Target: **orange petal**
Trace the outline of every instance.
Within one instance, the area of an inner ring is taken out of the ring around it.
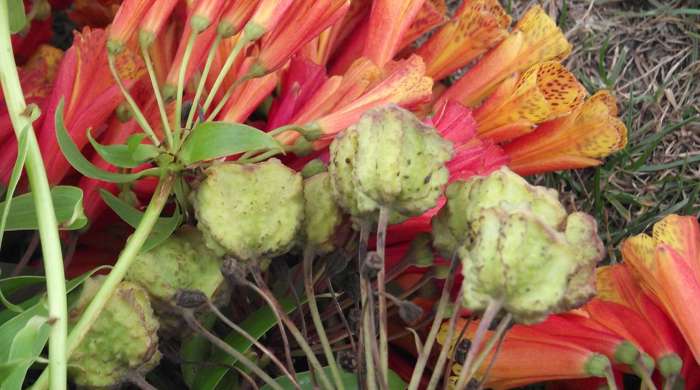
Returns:
[[[379,66],[383,66],[392,59],[399,49],[402,39],[421,8],[426,0],[375,0],[372,4],[372,8],[368,24],[369,28],[364,45],[363,55]]]
[[[500,42],[508,35],[507,28],[512,20],[501,6],[498,0],[476,0],[464,2],[451,21],[430,37],[428,41],[418,49],[417,54],[424,58],[427,68],[427,74],[437,80],[445,77],[456,70],[464,66]]]
[[[690,216],[669,215],[654,225],[653,230],[653,237],[655,242],[669,245],[683,257],[695,271],[695,277],[700,281],[700,228],[697,218]]]
[[[617,110],[610,110],[611,95],[606,91],[600,91],[590,98],[570,114],[544,123],[532,132],[516,139],[503,147],[511,158],[513,167],[528,167],[522,171],[528,174],[545,172],[554,169],[577,168],[596,165],[600,162],[597,160],[625,147],[627,140],[627,131],[625,126],[616,116],[612,115]]]
[[[403,35],[401,41],[398,46],[399,50],[405,48],[413,43],[417,39],[434,28],[442,24],[447,21],[446,15],[447,7],[444,0],[426,0],[411,24]]]
[[[478,125],[479,133],[497,142],[508,140],[524,134],[534,129],[534,125],[569,113],[581,104],[586,92],[583,86],[579,84],[574,75],[558,62],[548,61],[531,67],[518,77],[510,78],[503,82],[489,98],[474,113]],[[524,129],[521,133],[511,130],[506,133],[503,129],[517,123],[519,129]]]
[[[536,5],[529,9],[517,24],[515,30],[503,41],[488,53],[447,91],[443,98],[456,100],[468,106],[472,107],[476,105],[495,88],[498,83],[513,73],[522,71],[537,63],[553,60],[559,61],[567,56],[571,50],[571,46],[555,23],[544,11],[540,6]]]

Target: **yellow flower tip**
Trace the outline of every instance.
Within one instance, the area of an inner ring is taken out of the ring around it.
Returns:
[[[555,22],[538,4],[529,9],[518,22],[515,27],[518,30],[523,32],[525,40],[521,53],[527,59],[527,63],[531,64],[551,60],[555,60],[560,61],[567,57],[572,51],[572,46],[557,26]]]
[[[497,142],[506,141],[531,132],[536,124],[570,113],[581,104],[586,94],[585,88],[579,83],[575,76],[562,65],[555,61],[548,61],[531,67],[518,77],[514,76],[503,81],[481,107],[474,112],[480,134]]]
[[[437,80],[442,79],[454,71],[469,63],[504,39],[508,34],[507,29],[511,22],[510,17],[497,0],[477,0],[463,3],[452,20],[431,37],[424,45],[420,47],[417,53],[425,59],[427,66],[427,74]]]
[[[614,97],[609,92],[604,90],[597,93],[584,103],[576,120],[575,126],[577,130],[576,134],[585,135],[578,144],[577,147],[583,157],[602,158],[622,149],[627,143],[627,130],[625,125],[617,116],[617,110]]]

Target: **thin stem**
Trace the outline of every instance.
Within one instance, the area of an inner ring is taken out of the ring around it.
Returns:
[[[190,129],[192,125],[195,116],[194,114],[197,110],[200,98],[204,89],[205,83],[210,71],[210,69],[216,55],[218,47],[221,41],[222,37],[220,34],[217,34],[213,43],[210,48],[209,53],[204,66],[192,104],[192,108],[189,113],[186,123],[185,128]]]
[[[334,306],[349,337],[350,344],[353,351],[356,351],[356,347],[353,335],[349,324],[335,293],[330,278],[327,277],[326,279],[332,298]]]
[[[457,257],[454,253],[451,260],[450,271],[447,279],[443,287],[438,305],[430,330],[421,350],[410,380],[408,390],[414,390],[418,389],[425,368],[429,358],[443,319],[444,313],[447,307],[450,295],[450,291],[453,283],[457,261]],[[450,349],[446,345],[443,349]]]
[[[244,83],[248,81],[254,77],[247,75],[237,80],[230,86],[229,86],[224,95],[217,105],[207,118],[207,121],[213,121],[216,117],[221,111],[224,107],[232,95],[235,89]]]
[[[123,278],[139,252],[159,218],[161,212],[167,201],[174,182],[174,175],[168,174],[161,178],[152,198],[138,226],[130,237],[110,273],[69,334],[67,344],[67,358],[71,355],[84,338]],[[34,390],[42,390],[47,388],[48,373],[45,369],[34,386]],[[64,290],[63,297],[66,295]]]
[[[333,388],[320,363],[313,352],[311,348],[299,330],[294,323],[284,311],[264,283],[257,270],[252,273],[260,287],[246,280],[242,282],[259,294],[270,306],[282,320],[299,345],[307,355],[307,359],[311,365],[318,373],[324,388],[329,389]]]
[[[137,387],[141,390],[157,390],[157,388],[147,382],[145,378],[140,373],[136,372],[130,372],[127,376],[127,380]]]
[[[473,375],[481,362],[479,361],[474,364],[474,361],[480,348],[483,339],[489,327],[502,307],[502,301],[498,300],[491,300],[488,305],[480,321],[465,361],[462,367],[456,387],[457,388],[464,388]],[[488,343],[479,358],[482,362],[490,350]],[[504,330],[510,320],[511,317],[509,313],[504,319],[499,326],[503,325]],[[493,337],[488,341],[495,343],[495,338]],[[507,317],[508,321],[504,321]]]
[[[208,307],[219,319],[254,345],[264,354],[269,357],[274,364],[288,377],[293,385],[298,388],[300,387],[295,378],[278,358],[267,348],[256,339],[243,329],[225,316],[210,300],[207,300]]]
[[[433,372],[430,378],[428,388],[431,389],[437,388],[437,385],[442,376],[443,370],[448,357],[448,353],[451,349],[456,324],[456,320],[460,311],[461,305],[457,302],[450,317],[448,331],[439,354],[438,359],[433,369]],[[457,297],[462,297],[462,287]]]
[[[179,69],[178,76],[176,94],[175,114],[174,119],[175,122],[173,126],[176,130],[176,139],[178,143],[177,148],[183,142],[183,133],[181,123],[181,117],[185,80],[185,76],[188,65],[196,38],[198,34],[197,32],[193,30],[188,40],[183,56],[182,62]],[[191,110],[196,110],[196,108],[192,106]]]
[[[657,390],[657,389],[651,378],[650,374],[642,360],[642,356],[640,355],[635,363],[633,368],[636,368],[637,373],[641,379],[644,386],[647,390]]]
[[[5,99],[5,104],[9,113],[15,134],[19,137],[22,131],[26,131],[28,152],[25,164],[33,199],[34,206],[36,210],[44,264],[48,297],[48,313],[51,325],[49,344],[49,364],[46,373],[50,372],[52,390],[65,390],[67,385],[67,363],[66,348],[67,326],[67,302],[61,245],[56,217],[47,176],[30,117],[23,114],[27,107],[21,87],[13,54],[9,26],[8,2],[2,1],[0,5],[0,81]]]
[[[451,351],[449,358],[444,370],[443,377],[443,383],[446,384],[448,383],[455,356],[455,351]],[[457,338],[456,337],[457,342],[461,342],[463,338],[466,331],[471,324],[473,318],[471,315],[464,325],[463,325]]]
[[[371,344],[375,341],[371,336],[370,327],[373,327],[368,306],[369,306],[369,287],[362,270],[364,266],[364,261],[367,255],[367,250],[369,235],[369,223],[362,221],[360,229],[360,243],[358,253],[358,268],[360,272],[361,312],[362,325],[361,326],[361,350],[365,353],[358,361],[364,361],[367,388],[370,390],[376,390],[376,376],[374,370],[374,361],[371,350]]]
[[[379,314],[379,351],[381,374],[384,382],[388,383],[388,374],[389,370],[388,365],[387,315],[386,288],[385,252],[386,238],[386,231],[388,223],[389,211],[387,207],[381,206],[379,214],[376,239],[377,239],[376,250],[380,259],[381,266],[377,275],[378,306]]]
[[[617,390],[617,386],[613,372],[611,367],[608,366],[607,370],[606,368],[605,378],[608,386],[608,390]]]
[[[283,390],[283,388],[271,377],[255,363],[250,360],[246,356],[229,345],[213,334],[198,322],[191,312],[187,311],[183,313],[184,319],[192,329],[200,333],[210,342],[223,351],[230,355],[262,379],[267,385],[276,390]]]
[[[312,249],[307,248],[304,252],[303,267],[305,292],[307,296],[309,309],[321,344],[337,388],[342,390],[344,387],[336,361],[321,319],[316,300],[312,277],[313,260],[314,254]]]
[[[505,332],[502,332],[499,337],[496,345],[494,354],[490,360],[488,365],[484,372],[483,376],[479,384],[479,389],[483,389],[490,373],[497,359],[499,353],[503,345],[505,338]],[[502,327],[506,328],[510,321],[510,318],[507,323]]]
[[[212,86],[211,90],[210,90],[203,106],[203,112],[206,113],[217,93],[226,76],[230,70],[234,62],[243,48],[249,43],[249,40],[244,33],[240,33],[238,37],[235,45],[229,54]]]
[[[161,120],[165,134],[167,144],[174,153],[173,147],[174,147],[172,131],[168,118],[162,94],[160,89],[151,57],[147,47],[145,46],[141,46],[142,54],[144,60],[154,93],[159,110]]]
[[[109,68],[116,83],[122,94],[130,107],[135,119],[141,128],[151,140],[154,145],[158,146],[160,142],[156,136],[152,128],[146,119],[144,115],[123,83],[116,67],[114,55],[110,53],[107,54]]]
[[[675,375],[671,375],[665,379],[663,387],[663,390],[672,390],[675,386],[678,376],[678,374],[673,374]]]

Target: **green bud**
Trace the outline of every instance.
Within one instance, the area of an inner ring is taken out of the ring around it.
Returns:
[[[308,155],[313,152],[313,145],[310,141],[303,137],[299,137],[294,143],[291,147],[287,148],[288,151],[298,156],[303,157]]]
[[[108,52],[112,55],[116,55],[120,53],[124,48],[124,43],[120,41],[109,39],[106,44]]]
[[[435,205],[448,178],[448,172],[444,164],[451,158],[452,148],[450,143],[439,136],[435,129],[422,123],[410,112],[394,105],[390,105],[367,111],[356,125],[352,126],[334,140],[330,148],[331,156],[329,171],[332,175],[334,191],[340,205],[353,217],[361,219],[373,218],[381,207],[387,207],[392,213],[391,222],[397,222],[404,218],[421,214]]]
[[[188,226],[183,226],[168,239],[156,247],[137,256],[127,273],[126,279],[144,286],[151,296],[159,300],[171,302],[177,291],[182,289],[202,291],[209,299],[213,298],[224,282],[224,277],[220,270],[221,265],[220,257],[205,245],[202,234],[195,228]]]
[[[236,34],[234,27],[230,22],[226,21],[220,21],[217,27],[217,34],[221,36],[223,38],[228,38]]]
[[[305,212],[304,225],[305,239],[306,245],[314,248],[318,253],[328,253],[334,249],[333,240],[336,230],[342,221],[342,214],[340,209],[333,198],[329,174],[326,172],[322,172],[309,178],[304,181],[304,208]]]
[[[194,15],[191,19],[191,26],[194,32],[199,33],[200,33],[210,26],[211,22],[211,20],[205,17],[198,15]]]
[[[116,115],[119,121],[122,123],[128,122],[132,117],[132,112],[127,102],[122,102],[117,106],[116,111]]]
[[[160,357],[157,332],[159,325],[153,313],[147,292],[141,286],[128,282],[121,282],[106,304],[100,315],[93,323],[89,331],[72,355],[69,364],[69,371],[76,384],[80,387],[110,387],[120,384],[129,372],[147,373],[158,364]],[[75,308],[71,312],[71,321],[77,320],[90,302],[104,281],[105,276],[97,276],[86,280]]]
[[[663,356],[658,359],[657,363],[660,373],[666,378],[676,375],[680,373],[683,366],[683,361],[677,354],[673,353]]]
[[[591,376],[600,377],[605,377],[611,367],[610,362],[606,356],[598,353],[594,353],[585,363],[584,369],[585,373]]]
[[[198,221],[197,227],[204,235],[206,244],[220,255],[228,254],[242,261],[255,261],[280,255],[286,252],[292,247],[303,218],[303,192],[301,175],[286,167],[278,159],[271,159],[259,164],[248,164],[224,163],[212,166],[205,171],[206,177],[192,195],[192,201]]]
[[[152,31],[140,30],[138,35],[139,43],[142,48],[149,48],[155,40],[156,36],[155,35]]]
[[[628,341],[624,341],[615,348],[614,354],[614,358],[615,362],[630,365],[634,365],[637,361],[640,356],[640,352],[633,344]]]
[[[305,164],[301,171],[302,177],[306,179],[323,172],[327,172],[327,168],[325,164],[319,159],[314,159]]]

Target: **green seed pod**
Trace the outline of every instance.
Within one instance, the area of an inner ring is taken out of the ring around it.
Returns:
[[[578,307],[587,301],[594,293],[594,267],[604,254],[602,244],[597,235],[597,226],[591,217],[582,213],[567,215],[555,192],[542,187],[534,187],[504,167],[488,176],[453,183],[446,190],[448,201],[432,221],[433,244],[446,256],[458,255],[462,262],[464,278],[464,303],[471,310],[484,310],[491,300],[500,300],[516,321],[527,323],[538,322],[551,313]]]
[[[206,178],[192,194],[192,201],[198,221],[197,227],[204,235],[206,244],[220,255],[228,254],[242,261],[258,261],[283,254],[292,247],[303,218],[303,192],[301,175],[286,167],[276,158],[257,164],[248,164],[224,163],[213,166],[206,170]]]
[[[448,186],[445,192],[448,202],[433,220],[433,228],[434,244],[444,257],[450,257],[457,247],[469,240],[469,224],[481,210],[496,207],[506,211],[527,210],[537,215],[541,221],[551,227],[560,227],[566,217],[566,211],[559,201],[556,191],[543,187],[533,186],[521,177],[504,167],[487,176],[475,177],[467,181],[457,181]]]
[[[335,201],[332,191],[329,174],[326,171],[315,175],[309,178],[304,181],[304,187],[305,215],[304,222],[305,244],[314,248],[318,254],[328,253],[334,249],[333,240],[336,230],[342,221],[342,213]]]
[[[126,279],[144,287],[152,297],[158,300],[173,303],[173,298],[178,290],[185,289],[202,291],[210,300],[224,283],[224,277],[220,270],[221,264],[220,257],[205,245],[202,234],[195,228],[188,226],[184,226],[160,245],[146,252],[139,254],[127,272]]]
[[[452,147],[450,142],[441,138],[435,129],[422,123],[410,112],[394,105],[390,105],[366,111],[357,124],[349,128],[334,140],[330,147],[331,155],[329,167],[333,183],[334,192],[340,205],[355,218],[365,219],[374,217],[381,207],[387,207],[393,214],[391,220],[396,222],[407,217],[418,215],[435,205],[449,174],[444,164],[451,158]]]
[[[92,325],[84,340],[80,343],[72,355],[69,364],[69,371],[77,386],[96,388],[114,386],[120,384],[128,373],[133,371],[144,374],[156,366],[160,359],[157,333],[159,325],[153,313],[147,291],[132,282],[121,282],[97,319]],[[76,321],[104,281],[104,276],[97,276],[86,280],[76,306],[71,312],[71,320]]]

